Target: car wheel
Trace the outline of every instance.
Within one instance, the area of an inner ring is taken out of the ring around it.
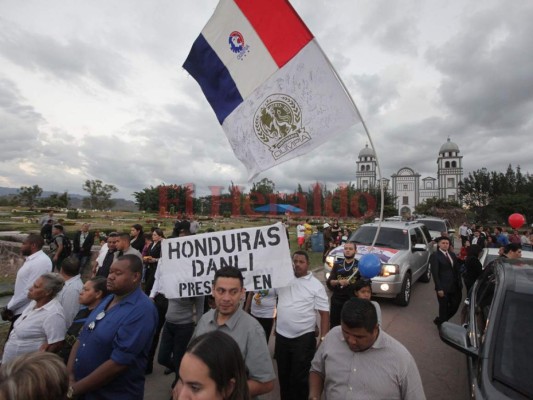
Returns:
[[[395,300],[396,304],[400,305],[401,306],[407,306],[409,303],[410,299],[412,282],[411,281],[411,276],[410,272],[407,272],[402,283],[401,290],[399,294],[397,296]]]
[[[426,283],[430,282],[431,278],[431,270],[429,264],[428,265],[426,268],[426,270],[423,275],[420,276],[419,281],[425,283]]]

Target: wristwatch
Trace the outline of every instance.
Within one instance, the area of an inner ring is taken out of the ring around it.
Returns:
[[[67,393],[67,399],[74,399],[74,391],[73,386],[69,386]]]
[[[324,341],[325,337],[326,336],[322,336],[321,338],[320,336],[320,342]]]

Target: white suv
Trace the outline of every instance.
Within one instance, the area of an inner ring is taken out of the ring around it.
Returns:
[[[416,222],[382,222],[380,230],[375,245],[371,252],[379,256],[382,263],[382,270],[379,276],[372,278],[372,290],[375,297],[395,298],[396,303],[402,306],[407,306],[410,300],[412,283],[416,281],[429,282],[431,278],[431,272],[429,266],[429,259],[433,247],[429,244],[431,237],[428,230],[424,224]],[[377,231],[378,223],[369,223],[361,226],[353,233],[349,240],[357,243],[357,250],[356,259],[360,259],[361,256],[368,253]],[[343,246],[339,246],[328,254],[324,267],[327,279],[334,263],[344,259]]]

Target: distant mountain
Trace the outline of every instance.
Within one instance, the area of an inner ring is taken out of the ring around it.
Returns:
[[[112,200],[116,203],[112,210],[123,211],[138,211],[137,205],[133,201],[120,198],[118,199],[113,198]],[[83,198],[88,197],[85,195],[68,193],[69,198],[70,196],[69,208],[82,208],[82,202]],[[0,187],[0,197],[5,196],[16,195],[20,189],[18,188]],[[58,192],[52,191],[43,191],[41,198],[45,198],[50,196],[53,194],[63,194]]]

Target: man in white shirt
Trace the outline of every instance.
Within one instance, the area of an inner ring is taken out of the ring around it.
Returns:
[[[309,257],[305,251],[300,250],[293,253],[293,266],[295,278],[285,287],[278,289],[278,299],[275,352],[280,386],[280,396],[282,400],[307,400],[309,391],[309,372],[317,344],[315,333],[315,328],[317,324],[317,310],[320,316],[320,325],[321,341],[329,330],[329,304],[324,285],[309,272]]]
[[[37,279],[44,274],[52,271],[52,260],[41,250],[44,244],[44,240],[40,235],[34,234],[29,234],[22,244],[21,249],[21,254],[27,257],[24,263],[17,273],[15,283],[14,292],[13,296],[2,313],[2,319],[12,321],[11,330],[17,318],[21,315],[23,311],[30,302],[27,296],[29,290]]]
[[[79,263],[77,258],[73,257],[68,257],[63,261],[60,273],[65,281],[65,285],[58,295],[58,299],[62,306],[64,311],[65,322],[68,330],[80,308],[79,300],[79,296],[83,286],[80,274],[78,273],[79,269]]]

